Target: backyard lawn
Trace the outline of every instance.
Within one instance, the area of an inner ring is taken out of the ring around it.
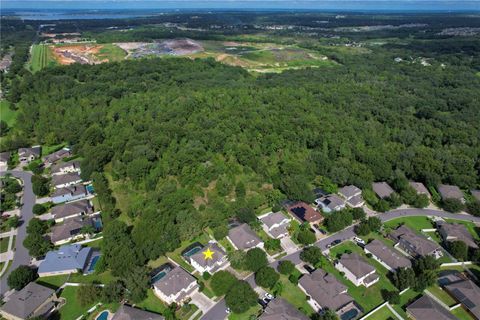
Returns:
[[[63,285],[68,279],[70,275],[57,275],[59,276],[54,276],[42,277],[37,279],[36,282],[42,285],[49,287],[53,289],[57,289]]]
[[[96,272],[88,275],[79,274],[81,273],[72,274],[69,280],[69,282],[82,283],[99,283],[106,284],[115,280],[116,278],[112,276],[110,271],[106,271],[98,275]]]
[[[93,306],[93,305],[82,307],[77,301],[76,292],[77,294],[78,287],[67,287],[61,291],[60,297],[66,299],[66,304],[60,308],[59,312],[62,320],[75,320]]]
[[[158,298],[154,294],[152,289],[147,290],[147,298],[141,302],[137,304],[136,303],[136,307],[149,311],[162,314],[167,308],[167,306]]]
[[[182,256],[182,251],[186,249],[189,246],[196,242],[198,242],[205,246],[208,242],[210,239],[206,233],[201,234],[201,235],[190,241],[184,241],[180,244],[182,245],[174,251],[166,254],[169,258],[173,260],[180,265],[189,272],[191,273],[195,270],[194,269],[191,265],[184,260]]]
[[[403,217],[392,220],[385,223],[384,225],[393,229],[403,223],[404,224],[408,227],[419,232],[423,229],[430,229],[434,228],[433,222],[428,218],[423,216],[415,216],[411,217]]]
[[[16,111],[9,108],[9,102],[5,100],[0,100],[0,116],[1,120],[5,121],[8,125],[10,127],[15,123],[16,117]]]
[[[280,296],[289,302],[293,305],[298,309],[309,316],[315,313],[312,308],[308,303],[306,299],[306,295],[300,290],[298,286],[291,283],[285,275],[281,275],[281,279],[280,280],[283,285],[283,289]]]
[[[475,318],[468,313],[463,307],[459,307],[455,309],[450,312],[456,317],[461,320],[474,320]]]
[[[456,304],[455,300],[446,292],[437,285],[436,285],[429,287],[427,290],[436,297],[448,306],[450,307]]]
[[[366,318],[366,319],[371,320],[386,320],[391,318],[392,319],[397,319],[397,318],[390,310],[386,305],[371,315]]]
[[[231,313],[228,317],[229,320],[250,320],[252,315],[258,315],[261,309],[261,305],[257,304],[256,305],[252,307],[247,311],[245,313],[239,314]]]

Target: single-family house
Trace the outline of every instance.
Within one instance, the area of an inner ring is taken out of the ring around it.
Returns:
[[[456,199],[462,202],[463,203],[465,203],[465,201],[463,193],[458,186],[440,184],[437,189],[442,199],[442,200],[451,199]]]
[[[6,171],[8,168],[8,164],[10,160],[11,156],[10,152],[1,152],[0,155],[0,171]]]
[[[262,226],[265,232],[271,236],[276,239],[282,238],[289,235],[288,229],[291,219],[286,216],[280,212],[271,212],[266,214],[259,217],[260,221],[262,222]]]
[[[6,302],[0,309],[0,313],[2,317],[8,320],[24,320],[36,317],[41,317],[46,318],[56,308],[57,298],[55,290],[46,287],[33,282],[31,282],[22,289],[11,294]]]
[[[41,146],[34,146],[30,148],[19,148],[18,150],[19,160],[21,164],[27,164],[32,161],[40,157],[41,155]]]
[[[201,250],[194,254],[190,256],[190,264],[201,274],[207,272],[211,274],[215,272],[228,266],[228,261],[227,256],[224,250],[216,243],[212,241],[206,246]],[[205,253],[209,251],[213,253],[209,259]]]
[[[79,174],[77,173],[64,173],[66,174],[58,175],[53,175],[52,178],[52,184],[56,189],[68,187],[82,182],[82,180]]]
[[[44,163],[46,167],[50,167],[53,164],[57,162],[62,159],[72,156],[72,154],[69,148],[63,148],[59,150],[52,153],[48,155],[44,158]]]
[[[78,185],[74,185],[66,187],[56,189],[51,197],[52,202],[56,204],[75,200],[80,199],[87,197],[88,194],[86,189],[84,185],[80,184],[76,184]]]
[[[312,224],[317,224],[323,222],[324,218],[321,213],[320,213],[313,208],[309,205],[304,202],[298,202],[296,203],[291,205],[287,208],[289,212],[301,222],[308,222]]]
[[[406,312],[409,317],[414,320],[456,320],[458,319],[454,316],[445,308],[437,302],[428,296],[424,295],[412,303],[406,308]]]
[[[63,221],[68,218],[78,217],[79,216],[92,214],[95,210],[88,199],[83,199],[76,201],[67,203],[59,205],[53,207],[51,211],[52,216],[56,223],[59,223]]]
[[[258,320],[309,320],[309,317],[308,317],[284,299],[279,297],[277,297],[268,303],[267,307],[264,309],[263,313],[259,316]]]
[[[470,191],[472,195],[475,200],[480,202],[480,190],[470,190]]]
[[[74,273],[79,272],[83,272],[89,264],[93,254],[93,249],[89,247],[83,247],[79,244],[72,244],[68,245],[62,245],[58,250],[50,251],[46,254],[45,259],[41,261],[38,270],[39,277]]]
[[[387,182],[375,182],[373,183],[372,184],[372,188],[375,193],[380,199],[384,199],[390,197],[394,192],[394,191]]]
[[[364,285],[367,288],[379,281],[379,277],[376,273],[376,269],[372,266],[363,258],[359,254],[355,253],[344,253],[340,259],[336,261],[335,266],[338,270],[344,273],[345,277],[349,280],[356,286]]]
[[[462,241],[469,247],[475,249],[480,248],[471,234],[468,230],[465,225],[461,224],[441,222],[437,222],[438,231],[442,238],[444,242],[457,241]]]
[[[68,173],[75,173],[73,172],[79,173],[81,172],[80,165],[80,161],[74,160],[67,162],[63,162],[56,164],[51,167],[51,171],[52,175],[60,175]]]
[[[424,194],[425,195],[429,197],[427,198],[431,198],[431,196],[428,190],[423,183],[419,182],[417,182],[409,181],[409,185],[420,195]]]
[[[249,225],[244,223],[229,230],[227,238],[231,243],[237,250],[246,250],[251,249],[256,247],[263,248],[264,244],[263,242],[257,235],[250,227]]]
[[[354,185],[348,185],[339,189],[338,193],[346,200],[347,205],[348,205],[353,208],[362,207],[365,203],[365,201],[362,196],[362,190],[357,187]]]
[[[446,285],[444,288],[455,300],[462,304],[465,309],[476,319],[480,320],[480,287],[476,285],[472,280],[466,279]]]
[[[123,304],[122,304],[115,313],[111,320],[164,320],[165,318],[161,315],[140,309]]]
[[[384,267],[393,272],[399,268],[406,268],[412,266],[411,260],[406,257],[384,243],[382,241],[375,239],[366,245],[364,248],[365,253],[371,254],[373,259],[374,259],[384,266]]]
[[[309,302],[314,309],[318,312],[322,310],[329,309],[335,311],[342,309],[347,306],[355,307],[353,298],[347,293],[347,287],[339,281],[336,277],[331,274],[327,273],[322,269],[317,269],[310,274],[304,274],[299,280],[298,286],[306,295],[310,297]]]
[[[345,209],[346,205],[346,201],[342,198],[339,196],[334,194],[330,194],[322,197],[315,200],[315,202],[321,210],[327,213],[331,212],[338,211]]]
[[[429,255],[431,255],[438,259],[443,255],[441,248],[438,244],[432,241],[428,240],[425,236],[417,234],[412,230],[404,225],[403,225],[392,231],[389,235],[390,238],[395,241],[397,246],[402,250],[414,257],[423,257]]]
[[[191,295],[197,291],[199,287],[195,278],[187,272],[181,267],[177,266],[170,271],[163,277],[157,281],[153,284],[154,290],[155,295],[168,304],[176,303],[179,304],[183,303],[186,300],[191,297]]]
[[[84,237],[88,237],[92,232],[96,232],[100,231],[101,221],[100,214],[95,217],[77,217],[65,219],[63,223],[55,225],[52,229],[51,241],[55,245],[61,245],[78,239]]]

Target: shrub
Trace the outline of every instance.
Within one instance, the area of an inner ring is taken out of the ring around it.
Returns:
[[[273,287],[278,280],[279,280],[280,276],[272,267],[267,267],[262,268],[255,273],[255,282],[259,285],[265,288],[273,288]]]
[[[35,204],[32,209],[32,211],[35,215],[39,215],[43,214],[47,211],[46,207],[41,204]]]
[[[292,273],[295,269],[295,264],[288,260],[283,260],[281,261],[280,261],[277,268],[280,273],[286,275],[288,275]]]
[[[464,205],[460,200],[452,198],[449,198],[442,201],[441,205],[444,210],[454,213],[461,211],[464,209]]]
[[[228,291],[237,281],[236,277],[234,275],[227,271],[222,270],[217,272],[212,276],[210,283],[210,285],[213,291],[216,296],[221,296],[225,295]]]

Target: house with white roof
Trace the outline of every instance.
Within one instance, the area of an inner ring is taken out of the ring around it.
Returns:
[[[262,223],[262,226],[265,232],[273,238],[277,239],[285,237],[289,235],[288,228],[292,219],[279,212],[270,212],[259,217],[259,219]]]
[[[344,273],[345,277],[349,280],[356,286],[362,285],[368,288],[374,284],[379,281],[379,277],[376,273],[376,269],[374,267],[367,263],[367,261],[359,255],[355,253],[346,253],[341,256],[341,258],[335,263],[335,267],[340,271]]]
[[[201,274],[205,272],[212,273],[225,268],[229,265],[226,253],[215,241],[210,241],[208,245],[194,254],[189,257],[191,265]],[[209,249],[212,253],[211,258],[207,258],[205,254]]]

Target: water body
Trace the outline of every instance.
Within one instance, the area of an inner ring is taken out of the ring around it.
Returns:
[[[388,13],[405,12],[480,12],[480,0],[459,1],[433,0],[400,0],[394,1],[388,0],[370,0],[366,1],[338,0],[301,0],[297,1],[275,0],[266,1],[244,0],[221,1],[219,0],[199,1],[178,0],[174,1],[147,0],[91,1],[72,0],[68,1],[58,0],[41,0],[37,1],[25,0],[0,0],[2,16],[12,15],[29,20],[95,19],[107,19],[130,18],[157,15],[165,13],[180,11],[208,11],[229,10],[252,11],[299,11],[350,12],[384,12]]]

